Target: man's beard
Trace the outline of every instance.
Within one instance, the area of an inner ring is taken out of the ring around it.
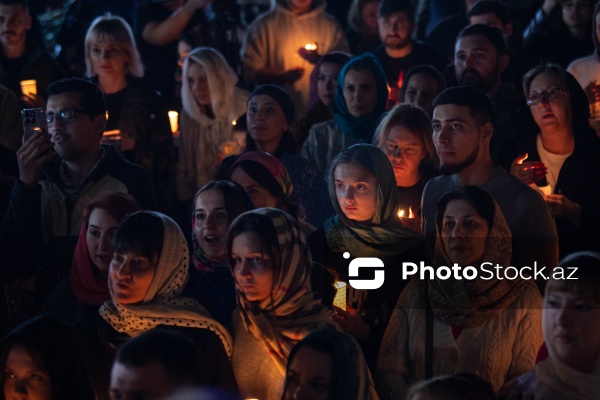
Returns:
[[[494,78],[497,74],[496,71],[488,77],[483,78],[478,71],[470,69],[466,69],[459,78],[460,85],[466,86],[470,86],[478,89],[486,93],[490,92],[494,87],[498,81]],[[465,76],[465,73],[472,73],[468,76]]]
[[[441,175],[451,175],[457,173],[461,171],[465,168],[471,165],[476,159],[478,155],[479,149],[479,140],[477,144],[469,156],[464,160],[454,164],[440,164],[439,171]]]

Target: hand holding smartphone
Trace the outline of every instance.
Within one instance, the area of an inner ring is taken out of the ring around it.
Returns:
[[[47,124],[46,119],[46,115],[45,111],[41,108],[31,108],[27,109],[24,109],[21,111],[25,141],[29,139],[34,133],[42,131],[43,132],[48,132]]]

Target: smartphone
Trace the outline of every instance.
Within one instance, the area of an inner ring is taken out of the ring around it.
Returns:
[[[41,108],[31,108],[29,109],[24,109],[21,111],[23,126],[25,140],[28,140],[30,136],[37,132],[42,131],[46,132],[48,131],[46,119],[46,115],[45,111]]]

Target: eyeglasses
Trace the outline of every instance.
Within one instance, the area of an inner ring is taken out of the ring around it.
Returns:
[[[53,124],[57,119],[66,124],[73,122],[77,113],[87,113],[83,110],[75,109],[66,109],[56,113],[46,113],[46,120],[48,124]]]
[[[527,105],[529,106],[538,104],[541,101],[546,103],[555,100],[559,95],[561,91],[567,92],[562,88],[550,88],[549,90],[538,93],[532,93],[527,96]]]

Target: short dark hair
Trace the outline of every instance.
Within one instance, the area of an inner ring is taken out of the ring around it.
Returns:
[[[492,228],[494,219],[495,209],[495,205],[493,197],[487,191],[475,186],[465,186],[454,190],[444,193],[441,198],[437,201],[436,206],[437,210],[436,217],[436,222],[438,229],[441,229],[444,213],[449,202],[456,200],[465,200],[472,206],[480,217],[487,221],[489,231]]]
[[[471,36],[481,36],[488,40],[492,44],[496,51],[498,58],[502,55],[507,54],[508,48],[506,41],[502,33],[498,28],[490,26],[483,24],[475,24],[466,27],[461,30],[456,39],[456,43],[457,42],[464,37]]]
[[[68,78],[52,82],[47,89],[48,98],[57,95],[70,92],[78,93],[81,106],[90,117],[93,118],[99,115],[106,115],[106,105],[104,96],[98,85],[86,79],[74,77],[75,78]]]
[[[167,372],[169,379],[183,385],[194,385],[200,383],[200,371],[201,367],[197,348],[194,342],[186,335],[177,331],[160,328],[156,328],[145,332],[129,341],[120,348],[116,356],[116,362],[130,368],[144,367],[153,362],[158,362]]]
[[[511,22],[510,10],[507,4],[501,1],[493,0],[482,0],[477,2],[473,8],[467,13],[468,18],[471,18],[473,16],[478,16],[492,13],[505,25]]]
[[[471,115],[478,125],[481,126],[488,122],[495,124],[495,111],[493,103],[489,96],[480,90],[470,86],[463,85],[451,87],[445,90],[437,96],[433,103],[434,108],[439,105],[452,104],[468,107]]]
[[[405,13],[410,21],[414,23],[415,17],[415,9],[413,4],[411,0],[382,0],[379,6],[379,17],[388,17],[395,13]]]
[[[232,221],[244,212],[253,208],[252,202],[243,187],[236,183],[228,180],[216,180],[208,183],[198,190],[194,197],[192,208],[195,213],[195,204],[198,197],[201,193],[211,190],[215,190],[220,192],[223,194],[225,210],[227,214],[228,221]]]
[[[147,258],[152,261],[156,262],[159,260],[162,250],[164,238],[164,226],[161,218],[152,212],[144,211],[139,211],[127,216],[120,225],[113,239],[113,248],[115,253],[124,253],[131,252]]]

